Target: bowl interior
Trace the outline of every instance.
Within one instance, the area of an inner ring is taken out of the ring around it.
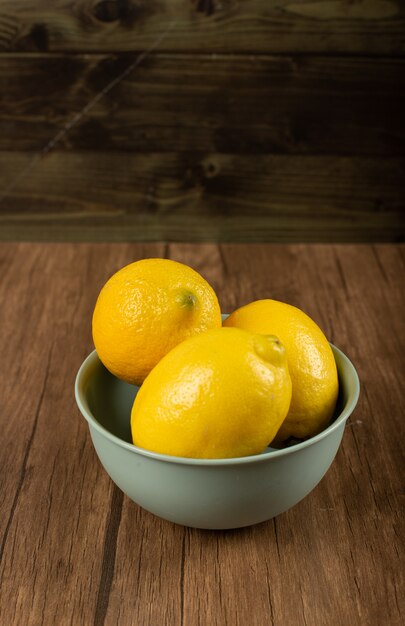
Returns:
[[[99,360],[95,365],[93,376],[89,379],[89,383],[87,391],[87,400],[89,409],[93,415],[102,426],[111,433],[126,442],[132,443],[130,424],[130,416],[133,403],[139,387],[124,382],[118,379],[109,372]]]
[[[130,425],[130,416],[133,403],[139,388],[119,380],[108,371],[100,361],[94,351],[84,363],[78,376],[79,382],[78,386],[81,403],[94,420],[109,432],[123,441],[132,444]],[[349,415],[357,401],[358,391],[358,381],[356,373],[352,365],[345,355],[332,345],[337,365],[339,380],[339,395],[334,414],[331,420],[331,424],[345,411]],[[272,450],[269,447],[266,451]]]

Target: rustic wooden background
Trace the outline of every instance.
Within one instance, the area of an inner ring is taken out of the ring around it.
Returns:
[[[0,0],[0,239],[69,240],[378,241],[396,241],[404,239],[405,169],[404,115],[405,107],[405,1],[399,0],[35,0]],[[133,70],[94,103],[94,98],[148,50]]]

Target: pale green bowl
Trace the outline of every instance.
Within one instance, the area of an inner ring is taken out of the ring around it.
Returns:
[[[210,529],[222,529],[248,526],[273,518],[298,503],[318,484],[332,463],[341,442],[346,421],[355,408],[359,394],[359,380],[354,366],[340,350],[332,346],[339,374],[340,392],[335,415],[330,426],[317,436],[282,450],[270,450],[258,455],[240,458],[211,460],[191,459],[157,454],[131,444],[130,413],[138,388],[120,381],[107,371],[94,351],[86,358],[77,374],[75,392],[78,407],[88,423],[93,444],[101,463],[116,485],[135,502],[147,510],[167,520],[187,526]]]

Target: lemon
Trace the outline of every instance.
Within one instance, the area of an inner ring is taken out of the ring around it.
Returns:
[[[137,261],[122,268],[109,279],[101,290],[95,306],[92,322],[93,340],[100,359],[110,372],[119,378],[127,382],[140,385],[151,370],[165,354],[180,342],[191,336],[222,325],[218,300],[213,289],[201,275],[188,266],[171,260],[154,258]]]
[[[255,335],[239,329],[229,329],[221,328],[188,339],[169,352],[150,373],[136,396],[131,415],[131,426],[133,441],[136,445],[159,453],[192,458],[228,458],[257,454],[264,450],[276,433],[287,413],[291,397],[291,382],[286,362],[285,351],[277,338]]]
[[[336,365],[331,348],[324,334],[314,321],[300,309],[286,303],[268,299],[255,301],[236,310],[224,321],[226,327],[235,326],[252,332],[277,335],[285,347],[292,384],[292,398],[289,412],[276,437],[276,441],[281,442],[291,437],[300,438],[308,438],[322,431],[331,419],[338,395],[338,381]]]

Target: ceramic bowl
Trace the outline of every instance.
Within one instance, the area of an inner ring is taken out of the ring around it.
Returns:
[[[268,449],[262,454],[240,458],[209,460],[182,458],[155,453],[135,446],[131,443],[130,412],[138,388],[118,380],[106,370],[94,350],[85,360],[77,373],[75,391],[77,404],[88,424],[93,444],[100,461],[115,484],[132,500],[147,510],[167,520],[186,526],[209,529],[222,529],[242,527],[262,522],[278,515],[296,504],[314,489],[328,470],[341,443],[346,421],[355,408],[359,394],[359,380],[354,366],[338,348],[332,347],[338,370],[340,389],[337,406],[331,423],[323,432],[312,438],[280,450]]]

